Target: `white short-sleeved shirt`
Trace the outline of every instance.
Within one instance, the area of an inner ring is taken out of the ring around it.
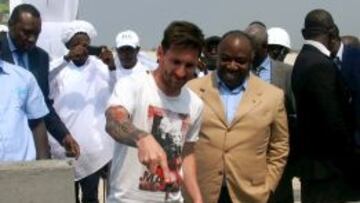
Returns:
[[[116,57],[115,61],[116,69],[116,76],[117,80],[123,78],[132,74],[137,74],[143,72],[149,71],[152,70],[148,67],[144,65],[138,60],[134,67],[130,69],[126,69],[122,67],[120,62],[117,56]]]
[[[93,56],[89,56],[87,62],[80,67],[75,66],[72,62],[64,64],[63,58],[52,61],[50,69],[53,71],[60,67],[50,82],[50,96],[54,101],[53,105],[58,114],[78,143],[80,147],[80,157],[75,162],[75,180],[79,180],[97,171],[110,161],[112,157],[114,141],[105,131],[105,111],[107,102],[111,94],[111,78],[110,73],[106,65],[100,60]],[[62,159],[66,158],[64,148],[60,146],[56,140],[49,136],[49,140],[51,147],[51,151],[54,158]]]
[[[0,162],[7,161],[28,161],[36,159],[36,151],[32,133],[28,124],[28,119],[37,119],[43,117],[49,112],[45,102],[43,95],[34,77],[30,72],[23,68],[0,60],[0,139]]]
[[[145,72],[143,73],[135,74],[118,81],[115,87],[107,106],[115,106],[120,105],[127,109],[135,126],[147,132],[151,133],[167,153],[169,169],[181,178],[181,155],[184,142],[197,142],[200,126],[203,104],[199,97],[189,89],[187,87],[183,87],[179,96],[173,97],[168,97],[158,88],[151,72]],[[137,149],[116,142],[109,181],[110,181],[110,189],[108,199],[109,203],[118,202],[126,203],[149,202],[164,202],[165,198],[164,185],[158,174],[151,174],[138,160]],[[168,202],[182,202],[182,197],[178,187],[173,187],[174,191],[169,194]]]

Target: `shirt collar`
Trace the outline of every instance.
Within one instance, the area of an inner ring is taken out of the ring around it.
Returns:
[[[215,80],[219,89],[221,88],[222,89],[232,93],[233,94],[237,94],[241,92],[241,91],[245,91],[247,87],[248,83],[248,76],[241,85],[232,90],[229,89],[226,84],[222,81],[218,75],[218,71],[217,71],[213,73],[215,74]]]
[[[17,50],[17,49],[12,40],[10,37],[9,33],[7,33],[7,38],[10,51],[13,52]]]
[[[336,57],[338,57],[341,62],[342,60],[342,58],[344,49],[344,45],[341,41],[339,49],[337,53]]]
[[[0,60],[0,74],[8,74],[7,69],[6,71],[6,66],[4,64],[3,60]]]
[[[317,41],[313,40],[305,40],[305,44],[311,45],[312,46],[316,48],[322,53],[327,56],[330,57],[331,53],[323,44]]]
[[[270,70],[271,66],[271,61],[269,55],[263,60],[263,62],[259,65],[262,67],[267,70]]]

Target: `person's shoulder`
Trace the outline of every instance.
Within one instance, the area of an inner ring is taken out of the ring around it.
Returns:
[[[88,59],[90,63],[98,64],[107,65],[104,63],[103,62],[99,57],[92,55],[90,55],[89,54]]]
[[[360,59],[360,48],[353,47],[349,46],[344,46],[344,49],[343,56],[348,57],[353,57],[358,59],[359,61]]]
[[[326,68],[330,70],[329,67],[334,65],[333,61],[327,56],[318,50],[314,47],[314,48],[307,50],[302,50],[299,55],[296,61],[295,60],[294,68],[309,68],[313,71],[320,70],[324,68]]]
[[[188,105],[190,112],[195,113],[192,115],[200,115],[201,111],[202,112],[204,105],[202,100],[199,96],[199,95],[194,92],[193,90],[186,86],[184,86],[182,90],[181,96],[181,100],[180,102],[186,105]]]
[[[185,90],[190,100],[192,106],[193,105],[202,106],[203,104],[202,100],[201,99],[190,87],[184,86],[184,90]]]
[[[143,72],[139,72],[128,75],[120,78],[117,83],[120,83],[123,87],[126,83],[126,85],[136,87],[140,87],[148,84],[149,81],[150,83],[151,77],[151,72],[149,71],[145,71]]]
[[[136,65],[136,67],[137,65],[139,69],[147,71],[151,71],[155,69],[154,68],[149,66],[150,65],[147,65],[143,63],[140,61],[138,61]]]
[[[293,67],[294,66],[292,66],[281,61],[276,60],[272,59],[271,58],[272,64],[273,62],[275,68],[279,68],[285,71],[291,71]]]
[[[202,77],[196,78],[193,79],[187,82],[186,86],[190,88],[191,89],[196,92],[199,88],[200,89],[205,87],[210,84],[208,83],[211,82],[212,77],[213,76],[211,75],[215,73],[211,73],[207,75]]]
[[[11,63],[5,62],[7,61],[2,61],[1,64],[5,71],[14,77],[16,77],[13,79],[18,79],[22,81],[26,82],[34,80],[35,82],[35,79],[32,73],[26,69],[17,65]]]
[[[317,48],[311,45],[305,44],[300,52],[298,57],[304,57],[309,60],[316,61],[329,61],[329,57],[322,52]]]
[[[136,82],[140,82],[142,83],[147,82],[151,79],[152,75],[151,71],[147,71],[149,70],[146,71],[136,72],[129,75],[124,78],[127,78],[132,81]]]
[[[251,85],[251,86],[257,88],[259,92],[260,91],[267,95],[276,97],[280,96],[284,94],[282,89],[261,79],[253,75],[250,75],[249,78],[248,83],[253,83]],[[249,85],[251,84],[247,84]]]
[[[109,68],[108,68],[107,64],[106,64],[99,58],[97,56],[89,55],[88,59],[88,63],[97,70],[104,73],[108,73],[109,72]]]
[[[36,46],[33,48],[33,52],[34,51],[39,54],[39,56],[48,58],[49,60],[49,55],[45,50],[38,46]]]

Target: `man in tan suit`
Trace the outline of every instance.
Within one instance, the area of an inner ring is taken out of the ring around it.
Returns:
[[[201,97],[205,104],[204,108],[202,125],[199,136],[199,140],[196,146],[195,155],[197,163],[198,179],[204,202],[211,203],[221,202],[248,203],[265,203],[276,187],[284,169],[288,153],[288,137],[287,118],[284,103],[284,94],[280,89],[267,83],[250,73],[251,65],[254,58],[254,50],[249,36],[241,31],[230,31],[223,36],[218,48],[219,57],[217,62],[218,70],[202,78],[190,81],[189,86]]]

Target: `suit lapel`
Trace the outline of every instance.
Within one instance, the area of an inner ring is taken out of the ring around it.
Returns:
[[[245,115],[249,112],[253,110],[255,107],[261,103],[261,97],[260,97],[262,93],[257,86],[256,82],[256,78],[251,74],[250,74],[248,82],[248,85],[241,99],[240,103],[237,108],[237,111],[233,120],[230,126],[230,127],[234,125]]]
[[[215,74],[217,73],[213,72],[206,82],[208,84],[199,90],[202,92],[201,97],[206,104],[210,107],[219,118],[223,124],[227,125],[227,122],[225,116],[224,107],[220,97],[215,76]]]
[[[1,33],[1,44],[2,50],[1,48],[0,55],[1,59],[3,59],[3,60],[8,62],[14,64],[14,60],[12,56],[12,54],[9,48],[8,39],[7,41],[6,33]]]
[[[282,81],[281,81],[282,79],[281,75],[284,75],[282,74],[281,74],[282,68],[279,68],[279,65],[276,61],[272,60],[271,61],[271,84],[275,85],[276,86],[281,87],[282,85]]]
[[[28,59],[29,65],[28,69],[32,72],[34,72],[32,73],[37,72],[35,71],[39,69],[33,67],[37,67],[39,65],[38,58],[40,57],[37,57],[37,53],[35,49],[35,48],[31,50],[28,53]]]

